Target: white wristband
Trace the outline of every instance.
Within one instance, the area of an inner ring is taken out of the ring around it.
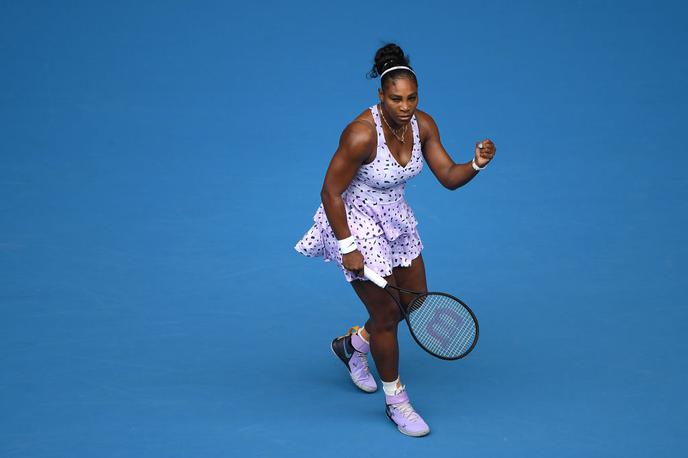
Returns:
[[[351,236],[342,240],[338,240],[339,250],[342,255],[350,253],[358,249],[354,238],[355,237]]]
[[[478,166],[475,161],[475,159],[474,157],[471,163],[473,169],[477,171],[479,171],[484,169],[487,167],[487,163],[485,166],[481,167]]]

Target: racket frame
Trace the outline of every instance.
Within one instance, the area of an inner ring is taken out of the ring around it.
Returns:
[[[365,265],[364,270],[365,277],[387,292],[398,306],[403,315],[410,333],[413,338],[420,347],[428,353],[435,357],[445,360],[453,361],[463,358],[472,352],[477,343],[479,336],[479,324],[476,316],[469,306],[461,300],[450,294],[442,292],[427,292],[421,293],[412,291],[389,284],[384,278]],[[413,304],[420,299],[426,296],[433,295],[438,295],[447,297],[461,304],[469,313],[475,324],[475,336],[469,348],[459,356],[453,357],[448,357],[437,354],[424,346],[415,334],[408,318],[408,313],[399,300],[391,290],[392,289],[404,293],[416,296],[409,304],[409,308],[412,308]]]

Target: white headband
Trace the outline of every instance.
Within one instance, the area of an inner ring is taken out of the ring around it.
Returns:
[[[394,70],[401,69],[405,69],[409,71],[415,75],[415,73],[410,67],[404,66],[395,66],[386,70],[380,74],[380,79],[387,73]]]

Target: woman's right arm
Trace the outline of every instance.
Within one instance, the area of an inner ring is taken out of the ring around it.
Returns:
[[[375,132],[369,124],[364,121],[355,121],[348,125],[341,135],[339,145],[328,167],[321,193],[321,198],[326,215],[335,235],[338,241],[352,236],[347,222],[345,205],[341,196],[348,187],[360,166],[370,157],[376,146]],[[363,272],[363,257],[357,249],[356,251],[343,255],[343,266],[361,276]]]

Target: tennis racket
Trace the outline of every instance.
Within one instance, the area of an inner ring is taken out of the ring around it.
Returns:
[[[478,322],[473,312],[467,305],[457,298],[446,293],[438,292],[419,293],[390,285],[381,275],[364,265],[364,276],[387,292],[397,304],[405,318],[411,335],[421,348],[436,357],[447,360],[454,360],[462,358],[469,354],[474,348],[478,340],[479,330]],[[405,310],[393,290],[416,296]]]

